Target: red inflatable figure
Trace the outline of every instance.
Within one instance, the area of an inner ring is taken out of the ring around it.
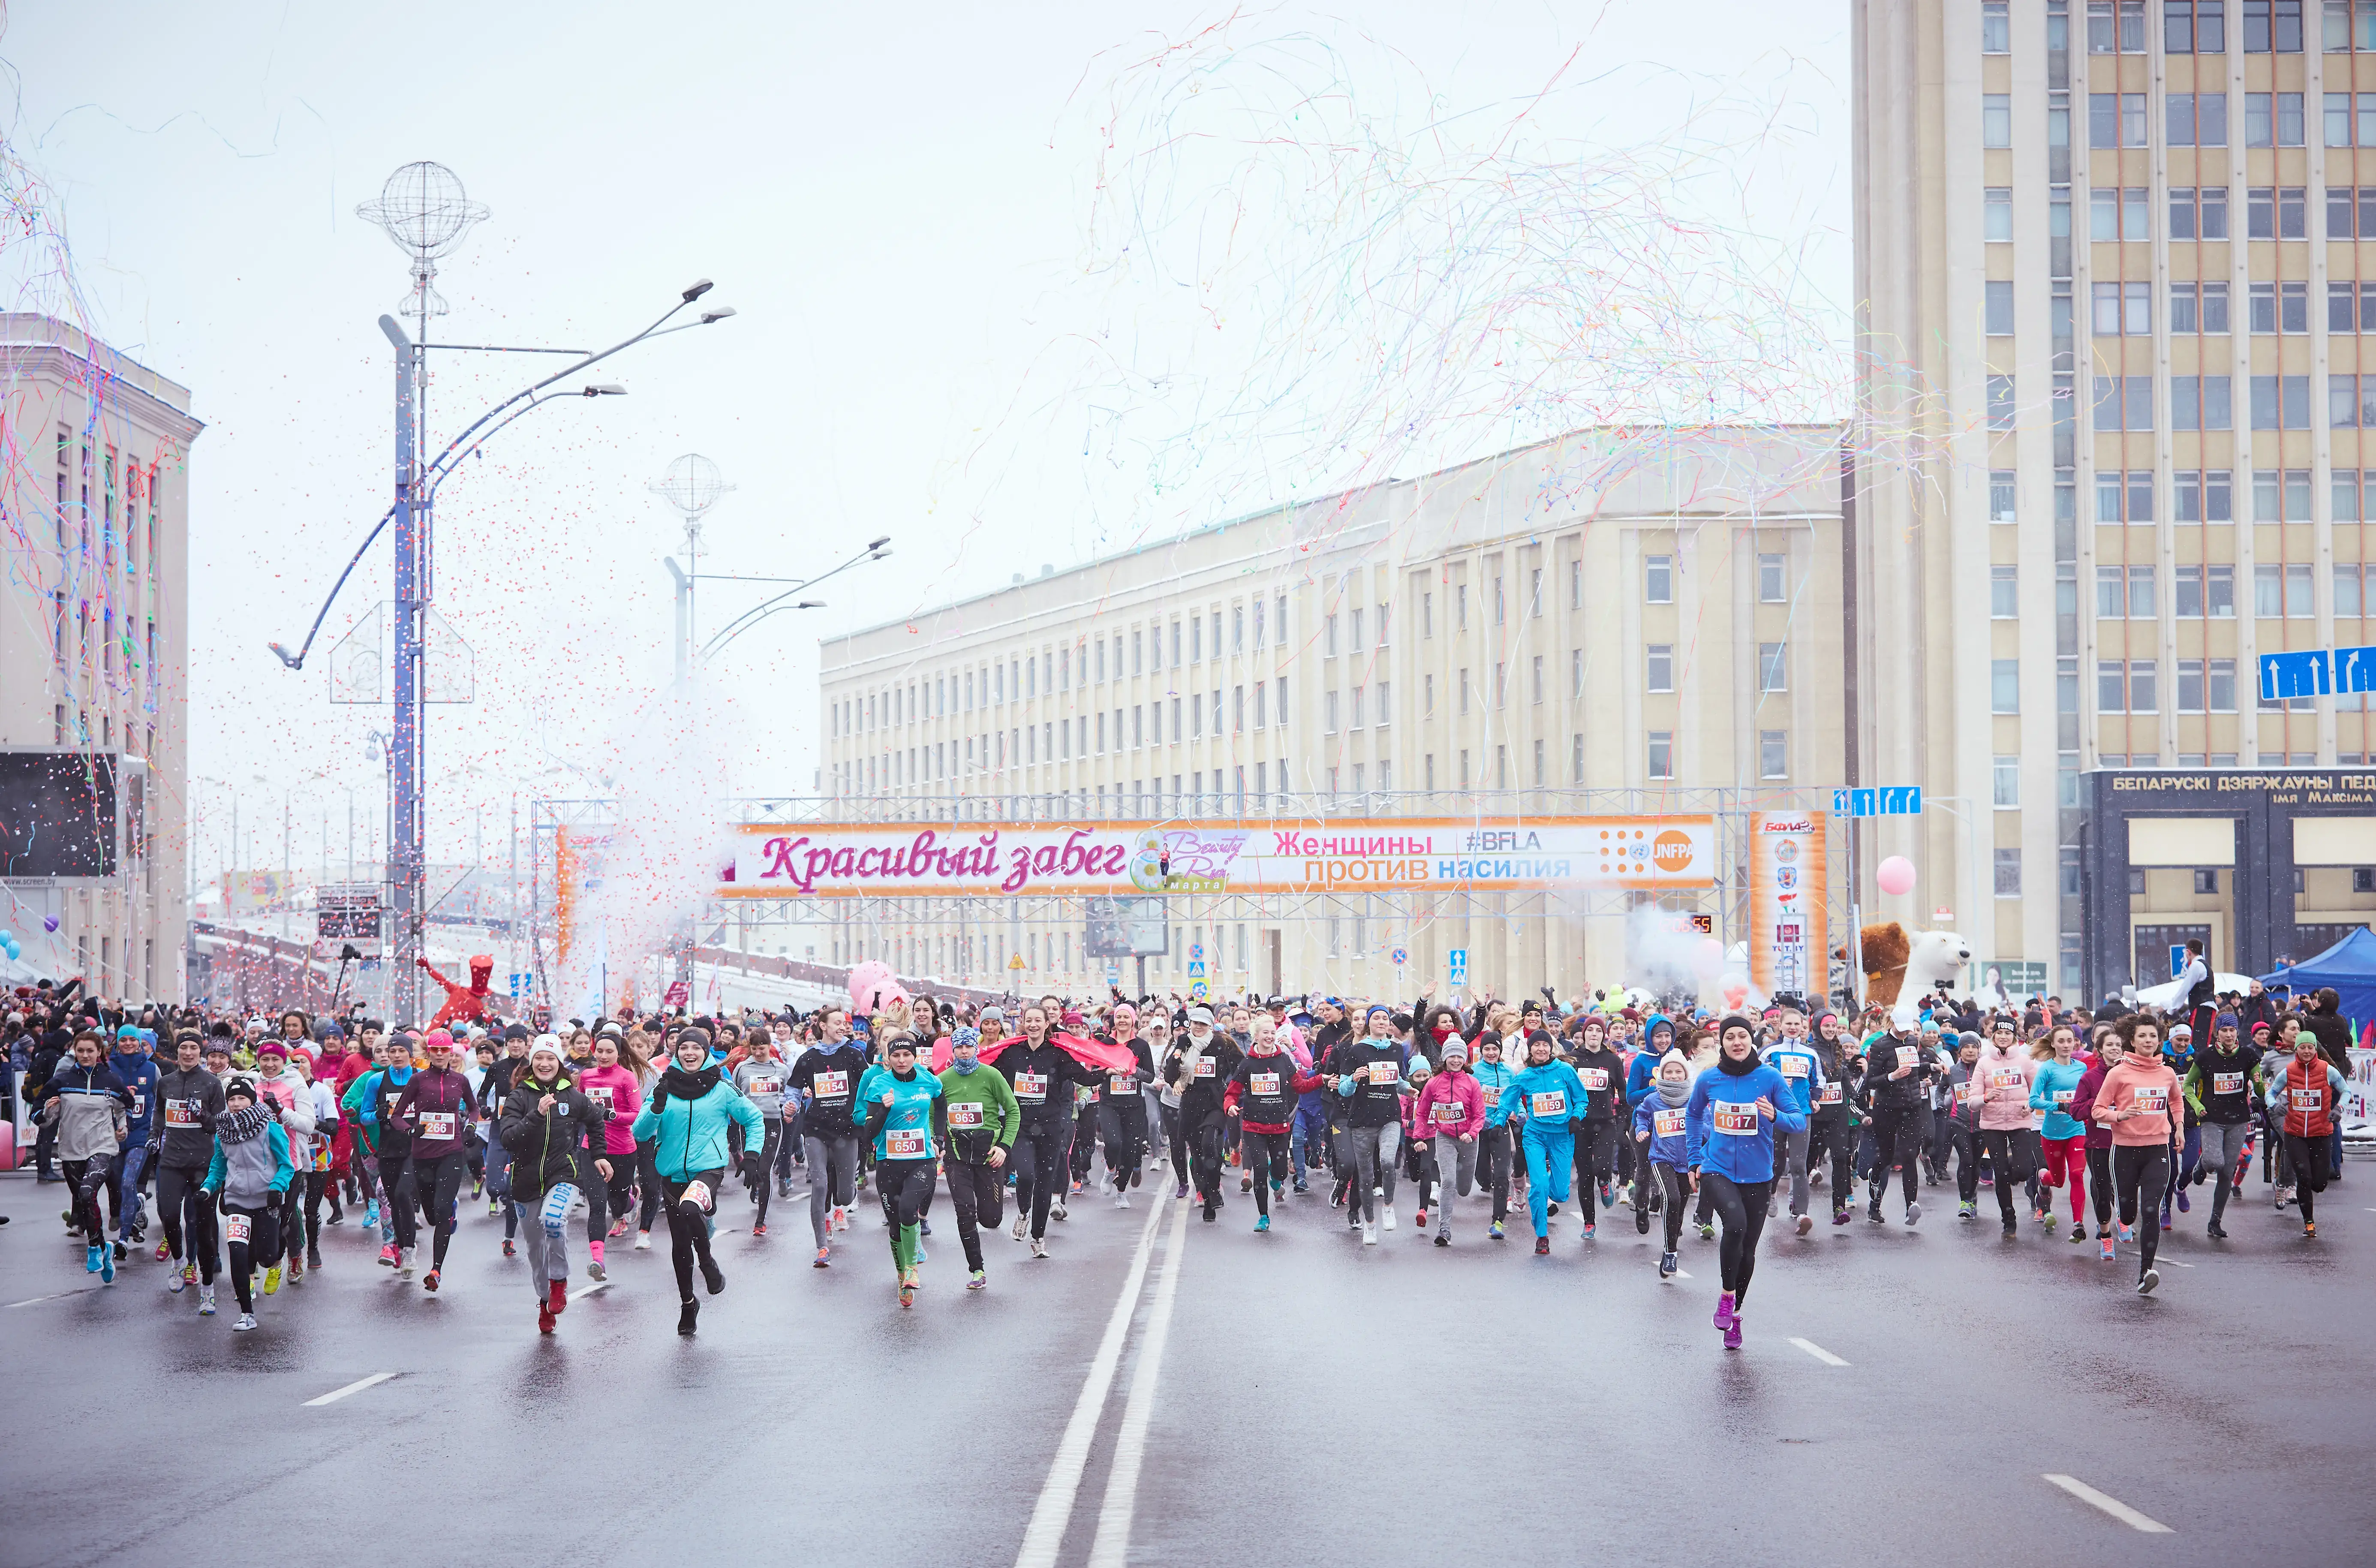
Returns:
[[[446,991],[447,1001],[429,1023],[430,1029],[444,1028],[457,1022],[481,1022],[486,1018],[493,956],[487,955],[477,955],[469,959],[471,983],[466,987],[450,982],[423,957],[417,962]]]

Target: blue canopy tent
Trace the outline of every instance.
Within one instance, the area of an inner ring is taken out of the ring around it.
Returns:
[[[2264,985],[2288,984],[2298,993],[2331,986],[2338,994],[2342,1016],[2361,1022],[2376,1017],[2376,932],[2363,926],[2349,932],[2341,941],[2311,958],[2261,977]]]

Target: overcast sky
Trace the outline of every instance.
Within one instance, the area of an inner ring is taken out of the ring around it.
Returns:
[[[371,818],[382,784],[364,736],[386,711],[328,706],[325,656],[287,675],[264,645],[301,639],[331,579],[390,497],[389,349],[374,323],[407,292],[404,256],[354,212],[405,161],[443,161],[492,212],[440,266],[445,341],[591,345],[626,336],[704,276],[736,318],[637,349],[603,370],[631,395],[540,410],[445,489],[438,517],[439,606],[477,650],[478,704],[431,710],[432,860],[467,854],[480,807],[498,862],[514,792],[567,792],[567,767],[605,773],[653,742],[635,717],[665,675],[674,517],[645,488],[679,452],[708,454],[735,486],[707,528],[719,570],[806,576],[883,533],[896,552],[819,590],[829,608],[773,619],[715,670],[726,788],[749,795],[806,791],[817,763],[816,639],[1356,476],[1496,450],[1520,423],[1434,419],[1447,388],[1366,387],[1354,362],[1282,386],[1277,315],[1308,316],[1342,232],[1402,170],[1563,145],[1596,180],[1686,148],[1788,264],[1819,310],[1848,298],[1846,7],[1833,4],[1363,4],[1353,14],[1037,0],[1024,6],[15,5],[0,46],[16,91],[8,137],[58,203],[82,296],[102,338],[187,386],[207,429],[191,457],[193,774],[242,786],[244,824],[272,823],[254,859],[278,865],[279,796],[298,794],[300,864],[317,859],[325,811],[341,859],[350,790]],[[514,387],[533,361],[446,356],[430,397],[440,441]],[[1366,457],[1319,450],[1348,398],[1369,391],[1419,408],[1408,446]],[[384,542],[331,615],[323,647],[388,591]],[[223,790],[197,783],[204,873],[220,864]],[[1313,351],[1358,360],[1364,315],[1342,311]],[[702,612],[711,627],[768,589],[719,585]],[[1187,211],[1194,222],[1139,237],[1131,225]]]

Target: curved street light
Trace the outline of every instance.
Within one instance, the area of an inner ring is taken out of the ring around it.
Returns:
[[[788,606],[781,601],[823,582],[859,564],[888,558],[890,536],[881,536],[870,542],[861,552],[820,576],[802,581],[745,612],[719,630],[701,649],[701,658],[707,659],[721,651],[742,633],[778,611],[823,607],[822,601],[804,601]]]

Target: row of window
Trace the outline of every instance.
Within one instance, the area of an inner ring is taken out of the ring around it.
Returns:
[[[2098,660],[2097,708],[2101,714],[2159,712],[2159,665],[2155,659]],[[2177,713],[2233,712],[2237,710],[2236,660],[2232,659],[2180,659],[2175,660]],[[2019,660],[2015,659],[1991,659],[1991,712],[2000,715],[2017,715],[2020,710]],[[2066,675],[2058,678],[2070,684],[2058,695],[2058,707],[2064,711],[2075,710],[2075,676]]]
[[[2091,282],[2089,322],[2092,337],[2150,336],[2153,331],[2153,284],[2146,281]],[[2253,335],[2307,335],[2311,329],[2310,286],[2303,281],[2250,282],[2247,293],[2248,331]],[[2169,329],[2173,335],[2228,335],[2230,331],[2230,286],[2222,280],[2169,284]],[[2376,284],[2344,281],[2327,284],[2326,330],[2333,336],[2376,332]],[[1985,325],[1990,336],[2010,336],[2014,331],[2014,282],[1992,279],[1984,282]]]
[[[2253,568],[2253,614],[2259,618],[2314,619],[2314,567],[2307,564],[2258,564]],[[2098,619],[2156,620],[2157,613],[2157,567],[2149,565],[2099,565],[2097,569],[2096,613]],[[2174,614],[2179,618],[2233,618],[2236,612],[2234,564],[2183,564],[2174,568]],[[2344,562],[2330,568],[2334,614],[2337,619],[2357,619],[2376,606],[2376,565]],[[2015,567],[1997,564],[1991,568],[1991,616],[2002,619],[2018,618]]]
[[[2226,0],[2161,0],[2163,50],[2166,54],[2219,54],[2228,52]],[[2148,0],[2089,0],[2085,15],[2085,48],[2089,54],[2143,54],[2148,53]],[[2299,53],[2304,51],[2304,0],[2242,0],[2242,46],[2246,53]],[[2322,0],[2322,52],[2376,51],[2376,0]],[[1981,0],[1981,47],[1985,53],[2010,53],[2013,43],[2008,0]],[[2059,0],[2049,6],[2049,48],[2068,49],[2067,9]]]
[[[2150,526],[2159,520],[2155,506],[2156,480],[2152,470],[2100,470],[2096,474],[2097,523]],[[2252,470],[2251,475],[2252,522],[2312,522],[2312,469]],[[2172,520],[2179,523],[2234,523],[2232,472],[2224,469],[2173,471]],[[2346,524],[2376,517],[2376,470],[2362,471],[2334,469],[2330,478],[2331,518]],[[1992,520],[2012,522],[2011,493],[2014,487],[2010,469],[1991,472]]]

